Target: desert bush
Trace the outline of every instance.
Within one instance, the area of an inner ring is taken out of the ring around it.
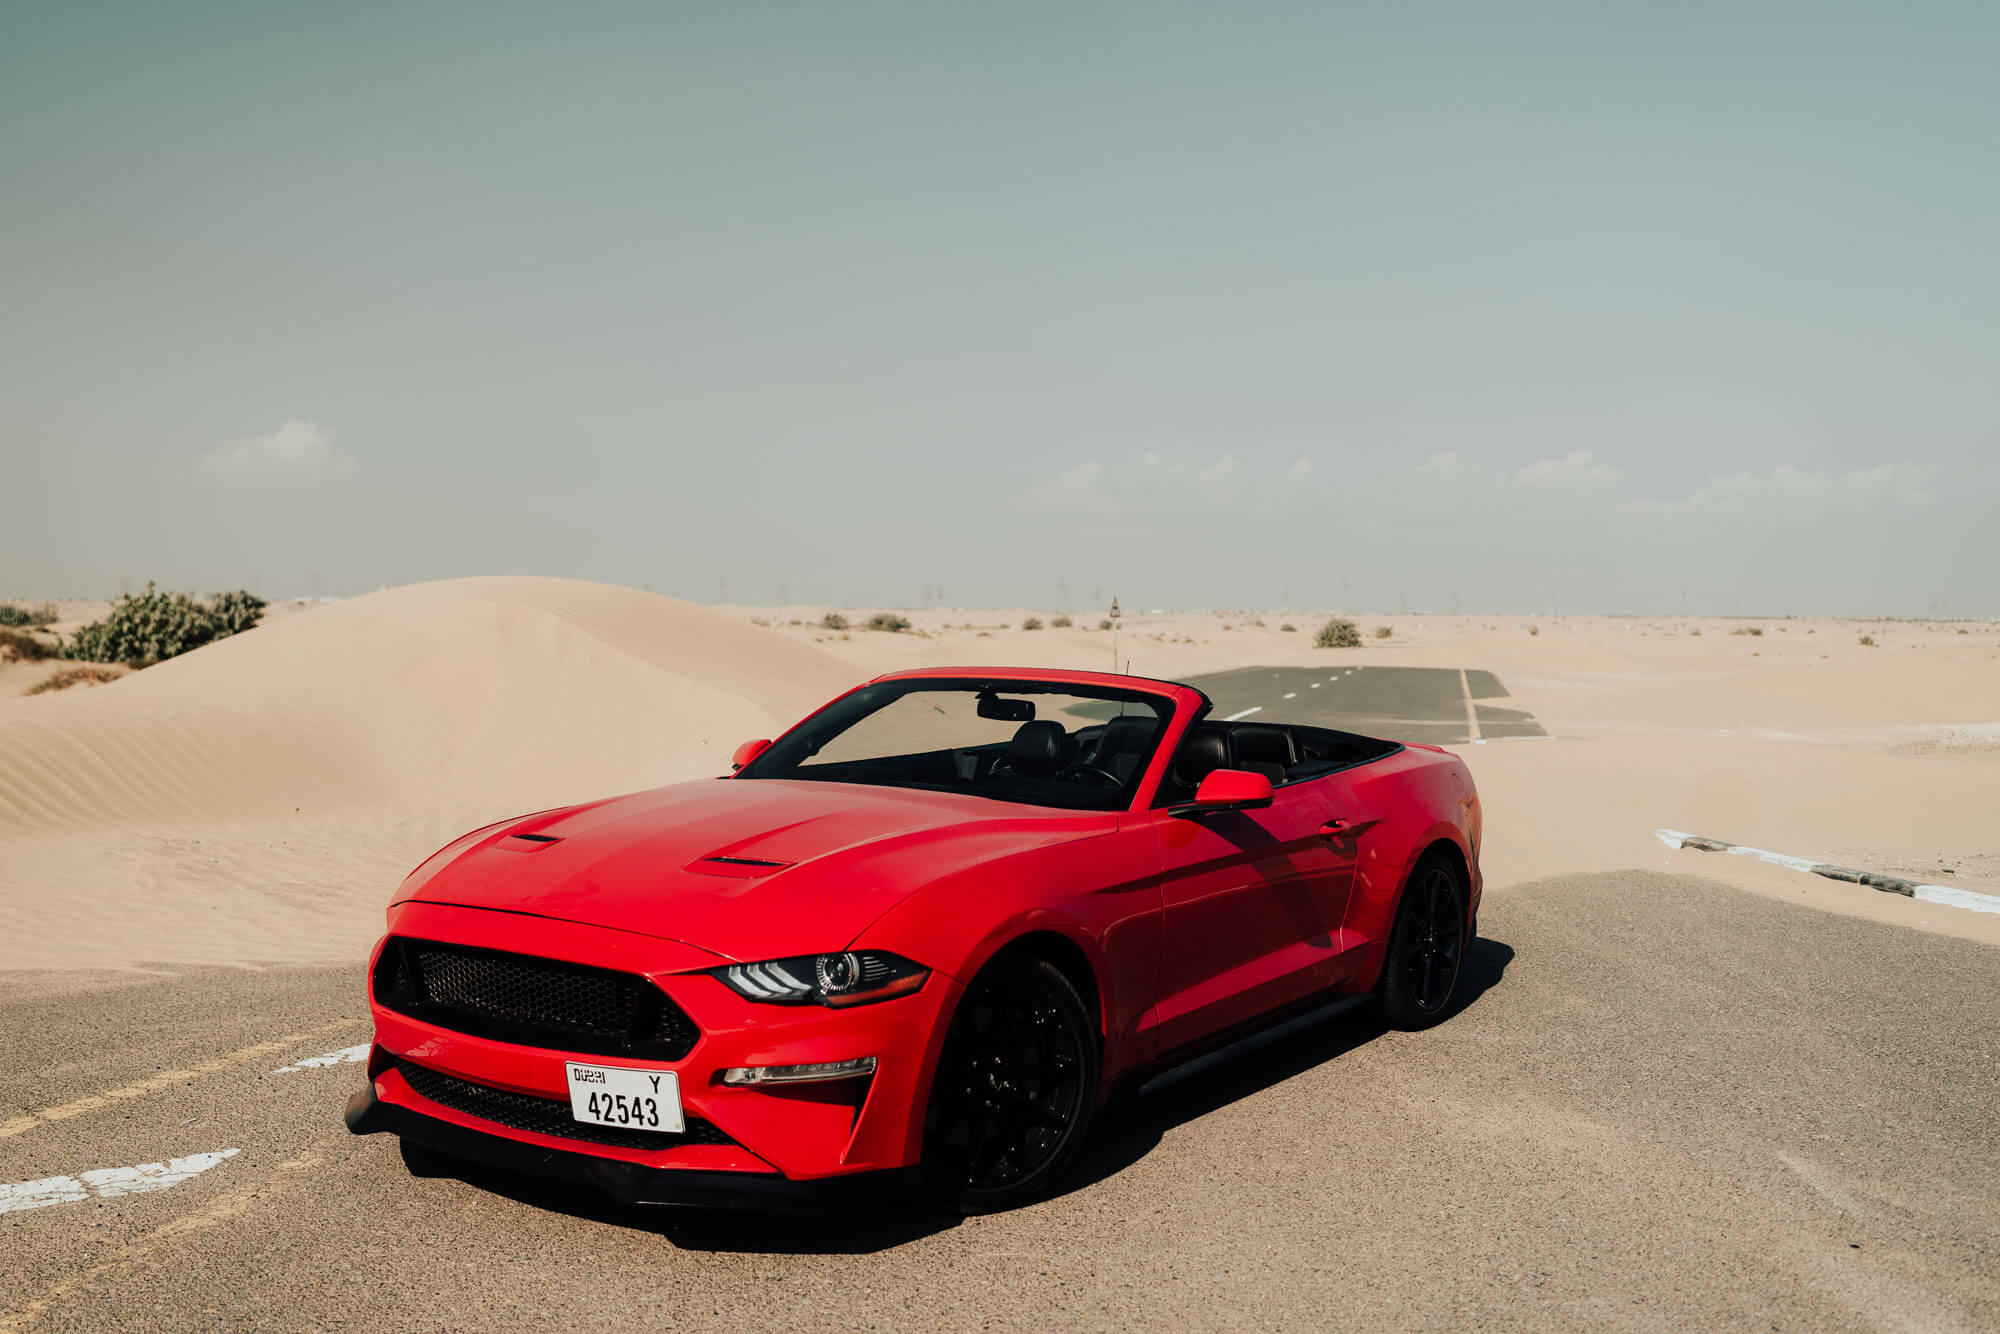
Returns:
[[[878,612],[870,617],[865,628],[872,631],[889,632],[893,633],[906,631],[911,628],[911,622],[905,618],[888,612]]]
[[[1330,619],[1322,625],[1316,635],[1315,646],[1319,648],[1353,648],[1362,646],[1361,635],[1355,622],[1351,619],[1335,617]]]
[[[1101,631],[1107,631],[1114,628],[1114,623],[1108,618],[1101,619],[1097,627]]]
[[[1858,641],[1860,645],[1865,646],[1872,647],[1876,646],[1876,641],[1871,634],[1864,634],[1860,636]]]
[[[1281,632],[1296,632],[1296,626],[1289,623],[1285,623],[1280,626]]]
[[[849,623],[845,617],[839,613],[830,611],[823,616],[820,622],[820,628],[831,631],[841,631],[849,628]]]
[[[1242,624],[1247,627],[1265,628],[1265,622],[1259,617],[1253,616],[1244,620]]]
[[[98,666],[76,666],[61,669],[28,689],[24,694],[35,695],[63,690],[79,684],[95,685],[116,680],[121,674],[114,669]]]
[[[1761,637],[1764,633],[1761,627],[1738,627],[1728,632],[1733,636],[1752,636]]]
[[[1043,623],[1039,618],[1031,616],[1022,621],[1021,629],[1025,631],[1037,631],[1043,629]]]
[[[1539,625],[1530,625],[1528,628],[1528,633],[1532,636],[1539,636]]]
[[[0,661],[39,661],[57,654],[57,650],[44,641],[20,630],[9,628],[0,628]]]
[[[1374,637],[1378,639],[1386,639],[1392,637],[1393,632],[1391,627],[1387,626],[1377,626],[1373,632]]]
[[[31,607],[14,604],[0,603],[0,627],[28,628],[37,629],[44,628],[54,623],[58,618],[57,608],[51,603],[44,603]]]
[[[207,604],[181,593],[159,593],[150,581],[144,594],[121,596],[105,619],[79,629],[65,648],[65,657],[94,662],[152,663],[170,658],[253,627],[266,604],[246,591],[218,594]]]
[[[1073,624],[1072,619],[1066,615],[1059,615],[1051,619],[1050,624],[1052,628],[1070,628]]]

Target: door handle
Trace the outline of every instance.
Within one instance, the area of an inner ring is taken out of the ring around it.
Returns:
[[[1340,841],[1355,838],[1376,821],[1365,819],[1356,819],[1334,818],[1328,820],[1320,826],[1317,832],[1319,837],[1328,841]]]

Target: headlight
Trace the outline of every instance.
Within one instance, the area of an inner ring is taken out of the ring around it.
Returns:
[[[865,950],[808,955],[756,963],[731,965],[709,971],[747,1000],[777,1004],[819,1004],[836,1007],[871,1003],[914,992],[925,983],[929,969],[887,952]]]

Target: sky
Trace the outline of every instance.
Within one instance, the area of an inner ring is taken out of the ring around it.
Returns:
[[[2000,615],[2000,5],[1653,3],[303,5],[0,5],[0,596],[109,596],[122,585],[343,596],[421,579],[515,572],[601,580],[704,601],[989,606],[1312,607],[1860,615]]]

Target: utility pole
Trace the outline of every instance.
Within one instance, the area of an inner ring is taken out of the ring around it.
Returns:
[[[1118,669],[1117,637],[1121,613],[1116,596],[1114,594],[1108,614],[1112,629],[1111,640],[1113,661],[1112,665],[1114,674]]]

